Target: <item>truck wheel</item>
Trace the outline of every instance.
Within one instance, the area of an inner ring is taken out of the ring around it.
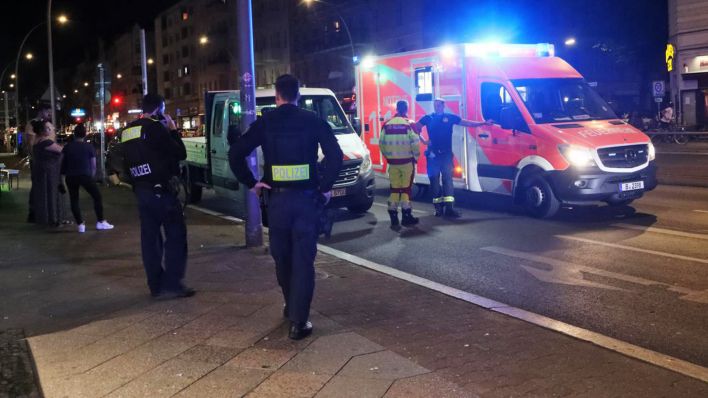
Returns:
[[[373,196],[372,198],[366,199],[366,201],[358,203],[359,204],[347,206],[348,211],[352,213],[359,214],[367,212],[373,205],[374,201],[374,200]]]
[[[189,199],[189,203],[195,204],[201,201],[203,191],[203,187],[199,185],[193,184],[191,184],[190,194]]]
[[[536,218],[550,218],[556,214],[560,207],[560,203],[554,194],[549,183],[542,176],[533,176],[528,182],[524,190],[523,204],[529,214]]]

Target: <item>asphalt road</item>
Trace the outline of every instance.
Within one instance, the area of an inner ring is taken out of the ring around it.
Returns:
[[[452,221],[432,216],[432,206],[422,200],[414,205],[421,222],[417,227],[395,231],[390,229],[385,204],[385,190],[379,188],[375,206],[365,215],[353,216],[343,210],[339,212],[332,237],[320,242],[333,248],[437,282],[511,305],[704,366],[708,364],[708,189],[665,185],[625,208],[600,207],[564,209],[553,220],[538,220],[527,217],[506,198],[488,194],[458,194],[459,207],[463,212],[463,218]],[[228,213],[229,203],[206,192],[201,207]],[[377,186],[384,187],[387,182],[381,179]]]

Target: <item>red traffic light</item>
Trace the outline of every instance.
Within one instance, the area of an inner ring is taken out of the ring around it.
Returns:
[[[77,124],[82,122],[82,118],[80,117],[75,117],[75,121]]]
[[[114,96],[112,100],[112,104],[118,106],[116,105],[121,105],[123,101],[123,98],[119,96]]]

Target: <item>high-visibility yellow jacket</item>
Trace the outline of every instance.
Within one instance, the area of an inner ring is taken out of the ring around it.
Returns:
[[[385,123],[381,130],[379,145],[382,152],[389,164],[403,164],[417,161],[420,153],[419,141],[419,137],[411,127],[411,123],[407,118],[397,115]]]

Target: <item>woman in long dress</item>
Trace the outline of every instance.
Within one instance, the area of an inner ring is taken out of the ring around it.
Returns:
[[[55,142],[55,129],[50,121],[32,121],[32,127],[37,136],[33,149],[34,157],[33,161],[32,180],[33,188],[32,192],[33,205],[36,223],[53,226],[58,226],[61,221],[61,213],[59,201],[59,187],[61,182],[60,173],[62,147]]]

